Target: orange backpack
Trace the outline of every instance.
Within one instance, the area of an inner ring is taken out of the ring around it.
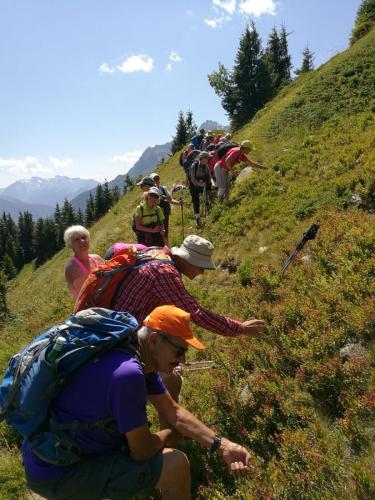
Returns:
[[[156,260],[163,261],[168,261],[172,263],[172,259],[164,252],[162,248],[151,248],[145,252],[138,252],[133,246],[122,250],[112,258],[91,271],[83,284],[75,303],[74,314],[81,310],[94,307],[111,308],[112,303],[117,291],[118,287],[123,280],[128,270],[137,267],[141,266]]]

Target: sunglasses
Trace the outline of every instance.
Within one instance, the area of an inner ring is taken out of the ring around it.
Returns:
[[[178,357],[180,357],[187,353],[188,349],[188,347],[182,347],[175,345],[173,341],[171,341],[169,337],[159,332],[155,332],[158,333],[160,335],[163,340],[169,344],[175,349],[176,355]]]

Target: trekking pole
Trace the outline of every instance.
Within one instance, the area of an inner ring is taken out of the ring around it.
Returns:
[[[301,250],[302,250],[307,241],[315,239],[317,233],[320,226],[316,224],[312,224],[308,230],[303,234],[303,237],[294,250],[287,259],[281,268],[280,273],[280,275],[282,275],[290,264]]]
[[[184,202],[182,194],[180,199],[181,215],[181,219],[182,233],[182,237],[183,241],[185,239],[184,232],[184,214],[183,210]]]
[[[179,200],[181,209],[181,219],[182,233],[182,237],[183,241],[185,239],[184,232],[184,219],[183,206],[184,202],[183,197],[183,190],[185,187],[182,183],[178,182],[177,182],[173,185],[172,190],[172,194],[173,194],[178,191],[182,192]]]
[[[206,202],[207,196],[206,184],[205,182],[203,189],[203,197],[202,195],[203,201],[203,215],[204,219],[206,219],[207,213],[207,206]]]

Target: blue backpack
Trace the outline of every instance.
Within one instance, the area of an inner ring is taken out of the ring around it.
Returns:
[[[117,312],[102,308],[94,308],[81,311],[70,317],[65,323],[54,326],[40,335],[11,358],[3,380],[0,385],[0,421],[4,420],[28,440],[32,452],[47,463],[58,465],[68,465],[78,462],[83,454],[73,439],[73,435],[79,430],[97,428],[113,428],[113,417],[98,421],[81,423],[77,421],[71,423],[60,424],[54,420],[50,410],[50,404],[63,388],[79,370],[91,360],[114,348],[123,350],[134,356],[138,356],[137,350],[138,344],[136,331],[138,327],[136,319],[128,313]],[[62,351],[58,353],[51,365],[47,360],[51,351],[54,347],[57,337],[65,337],[65,342]]]

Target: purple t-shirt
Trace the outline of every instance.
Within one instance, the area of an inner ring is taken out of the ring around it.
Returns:
[[[64,423],[76,420],[87,422],[92,422],[113,416],[117,433],[110,432],[104,429],[94,429],[77,432],[74,438],[77,443],[84,452],[90,454],[107,452],[120,447],[123,440],[123,434],[147,424],[146,404],[148,395],[163,394],[166,389],[160,377],[157,373],[144,374],[141,365],[138,360],[121,351],[111,351],[98,360],[91,362],[80,371],[69,384],[65,387],[52,406],[53,413],[57,420]],[[26,472],[35,477],[47,479],[56,477],[70,470],[73,466],[57,466],[49,464],[41,460],[31,452],[29,444],[26,439],[23,446],[23,461]]]

